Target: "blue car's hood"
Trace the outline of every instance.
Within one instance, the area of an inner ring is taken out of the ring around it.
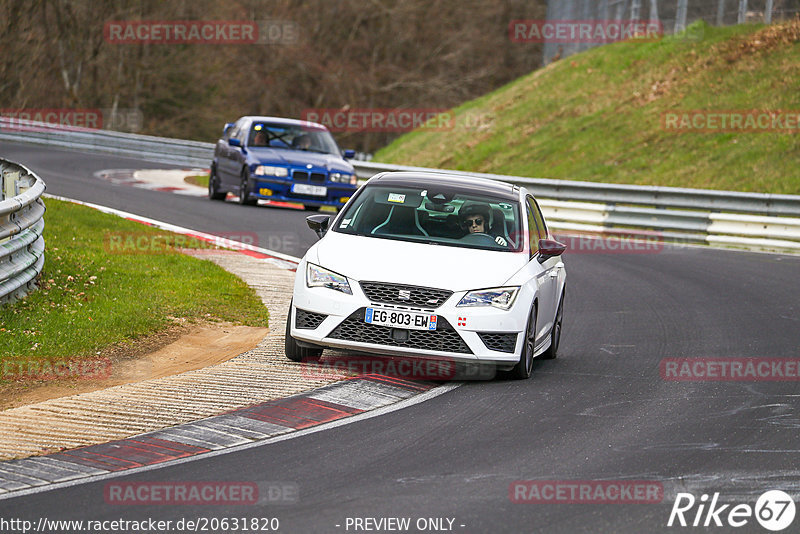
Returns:
[[[323,168],[329,170],[349,172],[354,172],[353,166],[348,162],[339,156],[332,154],[325,154],[316,152],[264,147],[252,147],[248,149],[248,156],[255,163],[267,164],[274,163],[302,167],[306,167],[309,163],[315,168]]]

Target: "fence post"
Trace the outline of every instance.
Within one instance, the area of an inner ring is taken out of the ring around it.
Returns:
[[[748,4],[747,0],[740,0],[739,2],[738,25],[744,23],[746,19],[747,9]]]
[[[725,6],[725,0],[719,0],[718,5],[716,22],[717,26],[721,26],[724,24]]]
[[[658,11],[658,0],[651,0],[650,5],[650,11],[649,20],[652,21],[660,21],[660,19]]]
[[[632,21],[636,21],[640,20],[641,4],[641,0],[633,0],[631,6],[631,13],[630,18]]]
[[[678,5],[675,24],[674,33],[676,34],[685,30],[686,28],[688,5],[688,0],[678,0]]]
[[[764,16],[766,25],[767,24],[771,24],[772,22],[772,15],[774,0],[767,0],[766,3],[765,12]]]

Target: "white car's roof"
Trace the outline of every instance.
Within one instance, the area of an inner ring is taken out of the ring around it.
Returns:
[[[427,188],[434,183],[445,186],[459,187],[472,190],[476,193],[488,194],[497,197],[504,197],[511,201],[519,201],[519,187],[509,183],[457,173],[449,173],[405,171],[383,173],[370,179],[370,185],[401,186]]]

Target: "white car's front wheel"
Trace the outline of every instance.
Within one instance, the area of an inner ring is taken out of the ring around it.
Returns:
[[[562,329],[563,307],[563,303],[565,295],[563,290],[561,296],[559,303],[551,334],[551,343],[547,350],[539,357],[542,359],[555,359],[557,356],[557,352],[559,347]]]
[[[297,362],[317,362],[322,355],[323,349],[308,348],[299,346],[294,338],[290,337],[291,329],[290,325],[292,305],[290,302],[289,313],[286,320],[285,339],[285,354],[288,359]]]
[[[515,365],[511,371],[511,377],[515,379],[528,379],[532,373],[535,345],[536,330],[537,310],[537,306],[535,303],[531,311],[526,330],[519,362]]]

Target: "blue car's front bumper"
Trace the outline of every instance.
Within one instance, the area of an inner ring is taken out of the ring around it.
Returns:
[[[358,186],[347,184],[327,181],[318,183],[311,183],[306,181],[298,182],[288,178],[280,178],[257,176],[251,175],[250,186],[250,194],[254,198],[300,203],[313,206],[329,206],[342,207],[356,191]],[[299,193],[293,190],[294,185],[301,186],[310,186],[316,188],[325,188],[325,195]]]

